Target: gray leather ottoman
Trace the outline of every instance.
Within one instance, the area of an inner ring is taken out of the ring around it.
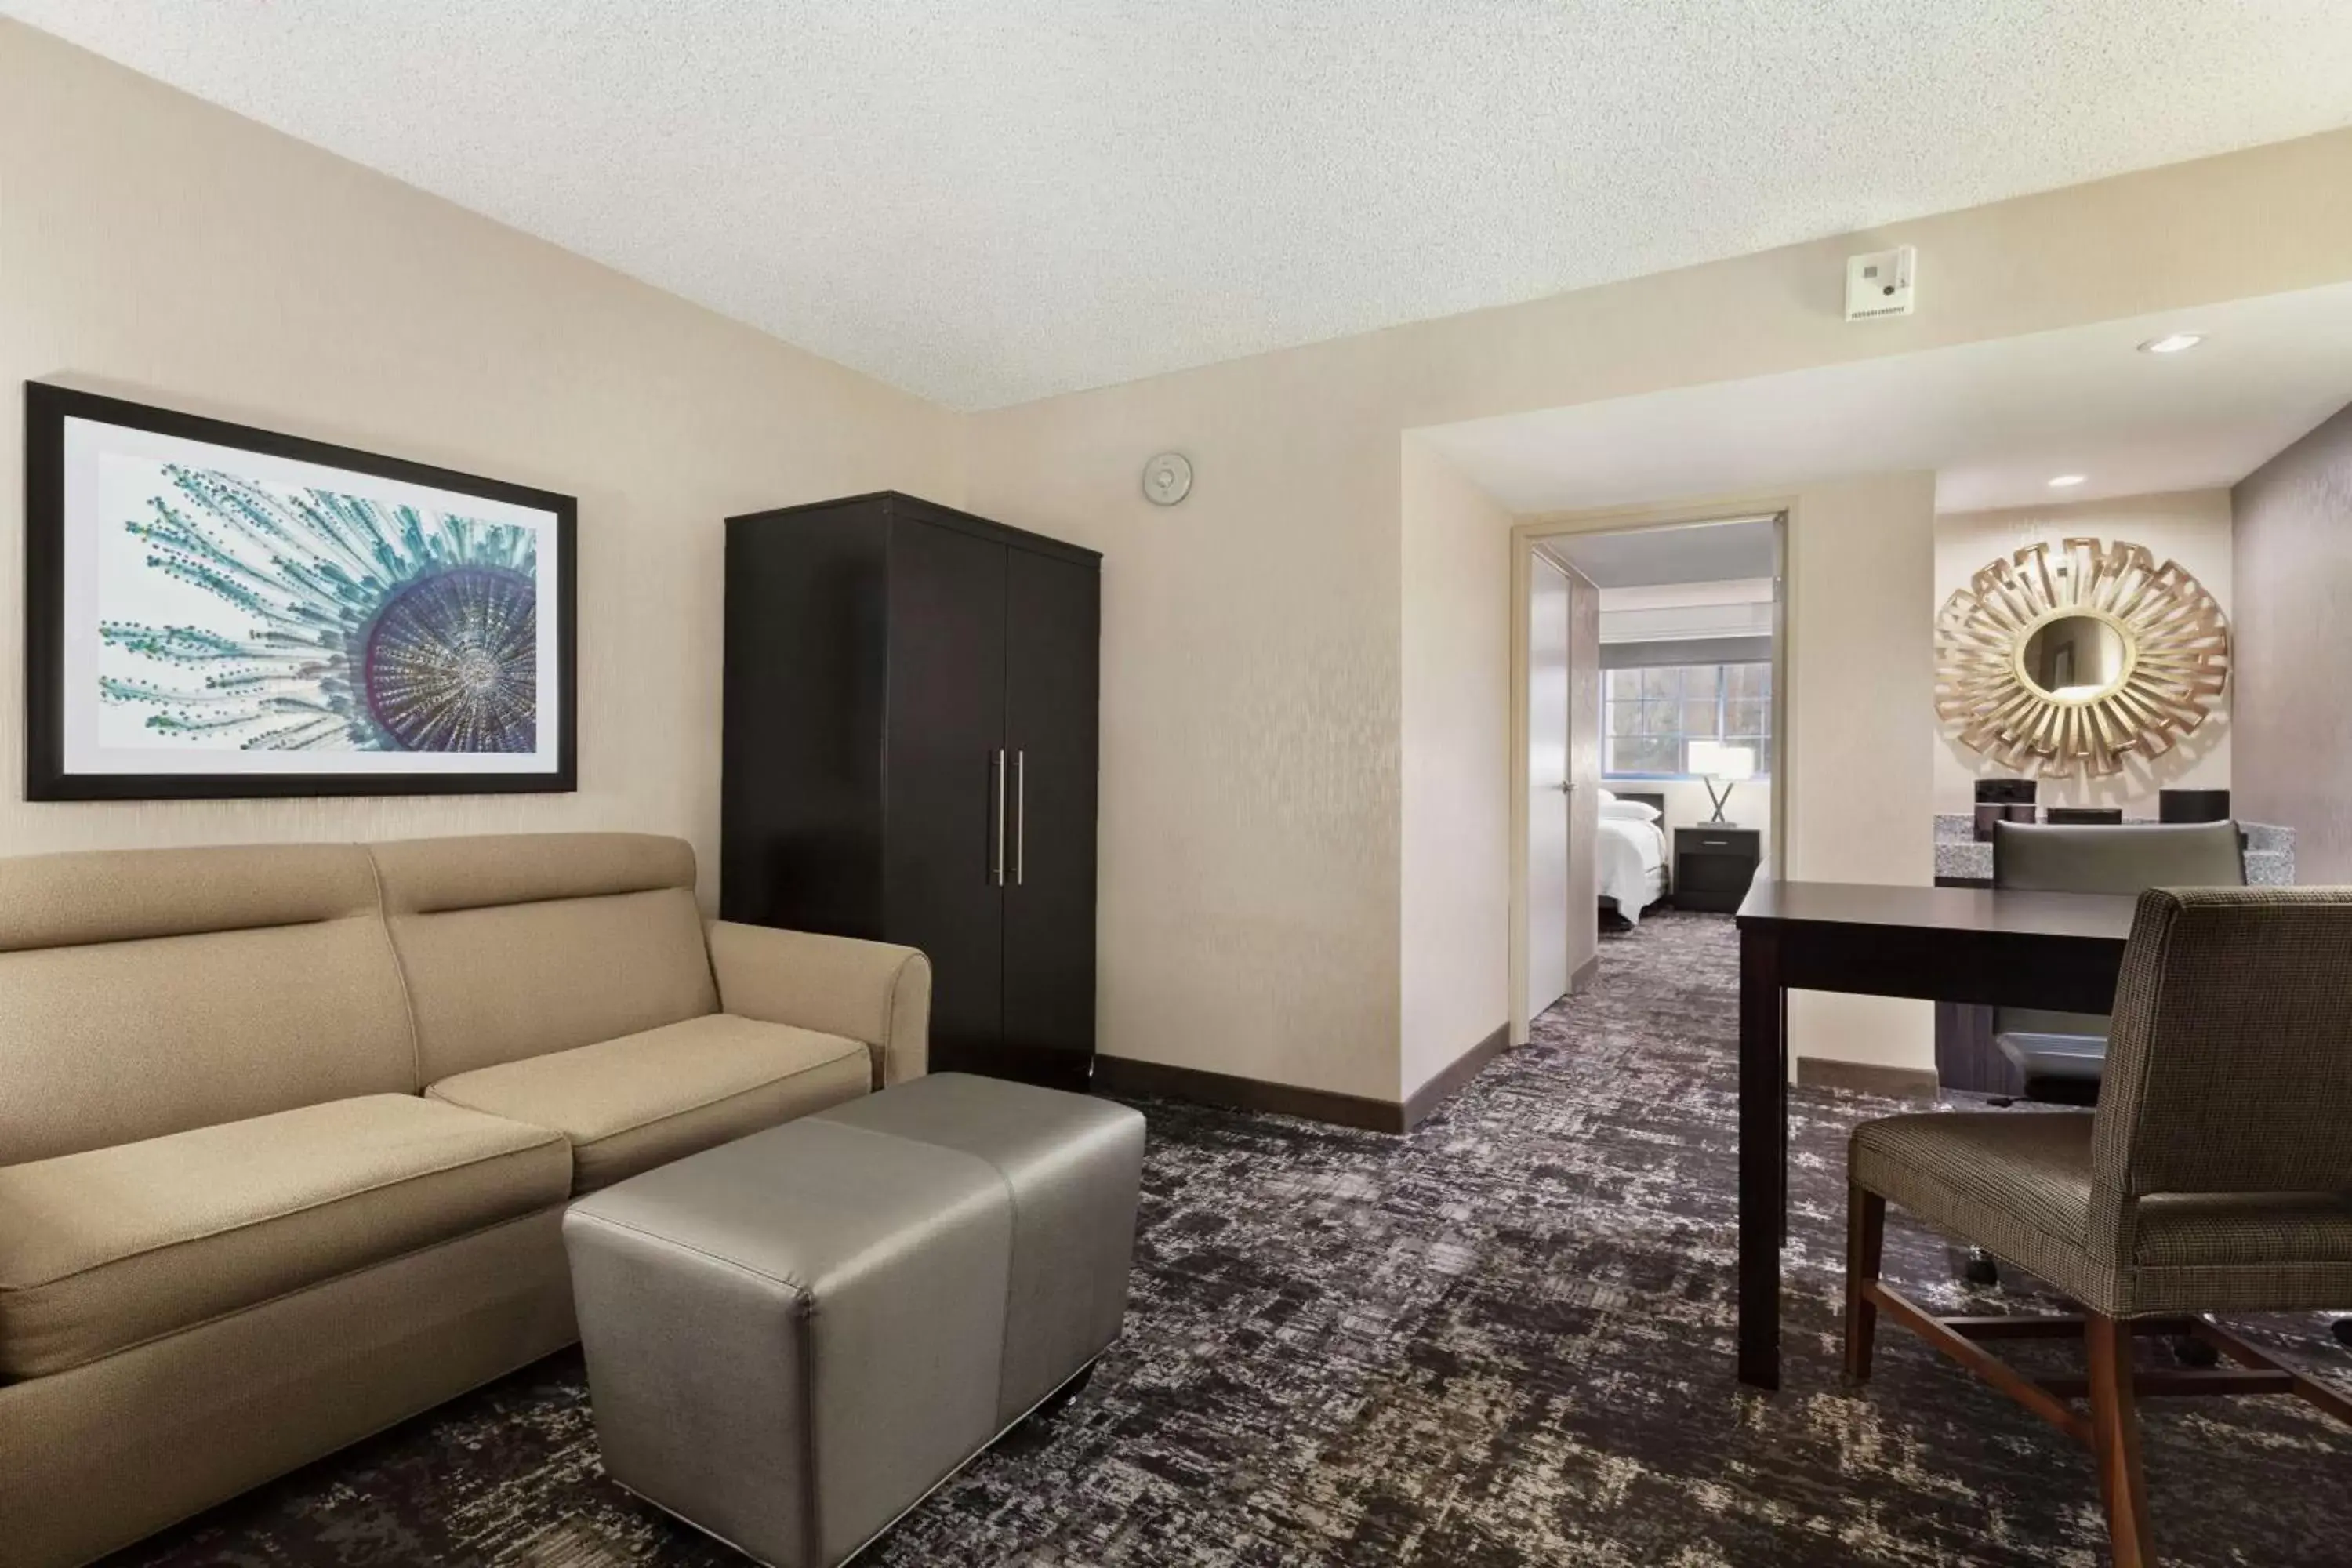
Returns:
[[[1143,1119],[1132,1110],[1085,1097],[961,1074],[936,1074],[688,1158],[578,1199],[563,1223],[604,1468],[620,1484],[754,1557],[782,1568],[828,1568],[847,1559],[1027,1412],[1086,1371],[1118,1335],[1123,1317],[1143,1144]]]

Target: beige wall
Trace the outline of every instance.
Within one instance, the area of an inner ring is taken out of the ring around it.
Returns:
[[[2144,543],[2159,561],[2175,560],[2211,592],[2236,630],[2231,498],[2228,490],[2210,489],[2038,507],[1945,514],[1937,519],[1934,606],[1938,606],[1984,565],[2039,542],[2056,547],[2064,538],[2084,536]],[[2120,805],[2131,816],[2155,816],[2158,792],[2164,787],[2225,788],[2231,786],[2231,697],[2226,693],[2213,713],[2190,739],[2162,757],[2133,763],[2121,774],[2110,779],[2043,779],[2036,794],[2044,805]],[[1961,743],[1949,727],[1937,726],[1930,710],[1924,721],[1939,731],[1935,750],[1935,811],[1961,814],[1972,810],[1975,778],[2012,775],[2012,771]]]
[[[730,512],[888,486],[953,499],[955,442],[950,416],[845,370],[22,27],[0,21],[0,385],[43,378],[574,494],[579,498],[580,784],[577,795],[262,802],[30,805],[13,781],[0,807],[0,854],[89,847],[585,827],[634,828],[687,835],[702,856],[706,899],[716,890],[722,518]],[[0,419],[0,647],[21,647],[21,419]],[[22,779],[21,682],[0,681],[0,774]]]
[[[1401,430],[2128,316],[2352,279],[2352,132],[2342,132],[1514,306],[1242,360],[973,416],[967,424],[967,504],[1104,550],[1106,558],[1102,1049],[1120,1055],[1385,1098],[1399,1081],[1403,603],[1423,588],[1402,578]],[[1908,733],[1902,798],[1868,799],[1875,769],[1850,778],[1824,760],[1816,801],[1790,820],[1833,863],[1889,880],[1927,874],[1932,734],[1917,716],[1930,710],[1932,531],[1925,511],[1904,539],[1906,587],[1874,594],[1916,656],[1884,685],[1874,680],[1869,647],[1838,643],[1876,626],[1830,618],[1801,657],[1850,661],[1854,710],[1821,721],[1857,738]],[[1916,244],[1929,286],[1915,317],[1849,326],[1840,312],[1843,258],[1865,245]],[[1170,510],[1150,507],[1137,489],[1143,460],[1169,447],[1189,453],[1199,474],[1190,500]],[[1837,844],[1843,811],[1905,823],[1884,858]],[[1865,1033],[1912,1060],[1921,1050],[1907,1024]],[[1904,479],[1910,510],[1925,479]]]
[[[1306,366],[1256,360],[971,420],[967,505],[1104,552],[1099,1045],[1107,1054],[1391,1100],[1400,1081],[1401,427],[1351,401],[1359,385],[1344,371],[1326,380],[1319,359]],[[1151,506],[1139,489],[1145,458],[1171,447],[1200,463],[1191,497],[1174,509]]]
[[[1933,880],[1930,736],[1910,715],[1933,710],[1933,627],[1916,610],[1929,596],[1934,571],[1934,475],[1917,471],[1818,484],[1801,491],[1789,527],[1782,764],[1775,783],[1781,792],[1786,874],[1792,879],[1922,886]],[[1789,998],[1789,1036],[1792,1054],[1925,1069],[1934,1066],[1933,1016],[1930,1004],[1883,998],[1798,993]]]
[[[1409,1094],[1508,1021],[1510,755],[1511,517],[1420,437],[1407,435],[1402,456],[1402,605],[1401,1079],[1392,1099]]]
[[[1105,551],[1101,1045],[1108,1052],[1384,1098],[1403,1084],[1404,846],[1428,841],[1421,794],[1406,826],[1406,625],[1471,626],[1465,574],[1407,578],[1401,432],[1418,427],[2343,281],[2352,274],[2351,132],[1483,312],[1236,362],[960,420],[478,218],[4,23],[0,25],[0,378],[49,377],[574,493],[582,499],[583,792],[572,797],[0,807],[0,849],[593,826],[679,830],[713,850],[719,701],[719,518],[730,511],[894,484]],[[1910,785],[1839,763],[1841,740],[1819,752],[1820,781],[1789,819],[1791,850],[1893,880],[1919,868],[1841,841],[1843,815],[1919,814]],[[1843,257],[1864,244],[1917,244],[1930,281],[1916,316],[1855,328],[1839,319]],[[1825,502],[1818,536],[1877,558],[1865,519],[1909,511],[1912,480],[1854,481]],[[1857,707],[1816,721],[1848,740],[1921,711],[1914,674],[1902,659],[1891,682],[1825,674]],[[1166,447],[1192,454],[1200,477],[1182,507],[1151,508],[1137,489],[1142,460]],[[1791,652],[1832,666],[1874,650],[1874,619],[1830,614]],[[19,432],[0,427],[0,557],[18,560]],[[1473,975],[1426,1000],[1444,1033],[1483,1014]],[[21,718],[0,711],[0,767],[21,777]],[[20,591],[0,583],[0,644],[17,645]],[[1903,637],[1924,636],[1924,574],[1906,605]],[[1460,888],[1436,902],[1488,911],[1492,903]]]
[[[2244,600],[2260,613],[2237,623],[2235,631],[2236,812],[2244,818],[2294,827],[2297,880],[2315,884],[2352,884],[2352,705],[2346,693],[2352,672],[2352,407],[2347,407],[2242,480],[2232,492],[2236,510],[2235,572]]]

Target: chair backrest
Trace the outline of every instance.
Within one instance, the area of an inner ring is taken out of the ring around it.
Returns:
[[[0,1166],[133,1142],[341,1098],[417,1089],[408,1012],[377,907],[376,878],[360,845],[306,844],[58,854],[0,859]]]
[[[370,847],[382,883],[383,903],[415,1017],[419,1079],[426,1086],[457,1073],[582,1046],[715,1012],[718,1000],[696,899],[694,853],[684,840],[646,835],[585,833],[455,837],[381,843]]]
[[[2242,886],[2245,879],[2236,823],[2228,821],[2189,825],[2037,825],[2002,821],[1995,825],[1993,843],[1994,884],[1998,888],[2041,891],[2135,894],[2152,887]],[[2110,1020],[2096,1015],[2004,1008],[1995,1010],[1996,1031],[2089,1036],[2105,1035]]]
[[[2095,1132],[2094,1176],[2110,1198],[2130,1199],[2160,1193],[2352,1192],[2352,888],[2241,888],[2144,891],[2124,961]]]
[[[1993,880],[1996,887],[2023,890],[2132,894],[2155,887],[2225,887],[2244,885],[2243,859],[2236,823],[2085,825],[2032,825],[2002,821],[1994,826]]]

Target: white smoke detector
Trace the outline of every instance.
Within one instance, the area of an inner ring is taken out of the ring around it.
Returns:
[[[1850,257],[1846,265],[1845,320],[1851,321],[1913,314],[1915,295],[1916,247],[1906,247]]]
[[[1193,475],[1190,460],[1179,452],[1163,452],[1153,457],[1146,463],[1142,475],[1142,489],[1147,499],[1156,505],[1172,506],[1181,501],[1189,492]]]

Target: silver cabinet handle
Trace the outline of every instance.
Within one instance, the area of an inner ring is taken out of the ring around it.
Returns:
[[[1025,749],[1014,752],[1013,795],[1014,826],[1013,839],[1013,882],[1015,887],[1024,885],[1025,879]]]
[[[1002,888],[1005,882],[1005,819],[1006,752],[1001,748],[993,752],[993,788],[992,805],[995,826],[990,871],[992,885]]]

